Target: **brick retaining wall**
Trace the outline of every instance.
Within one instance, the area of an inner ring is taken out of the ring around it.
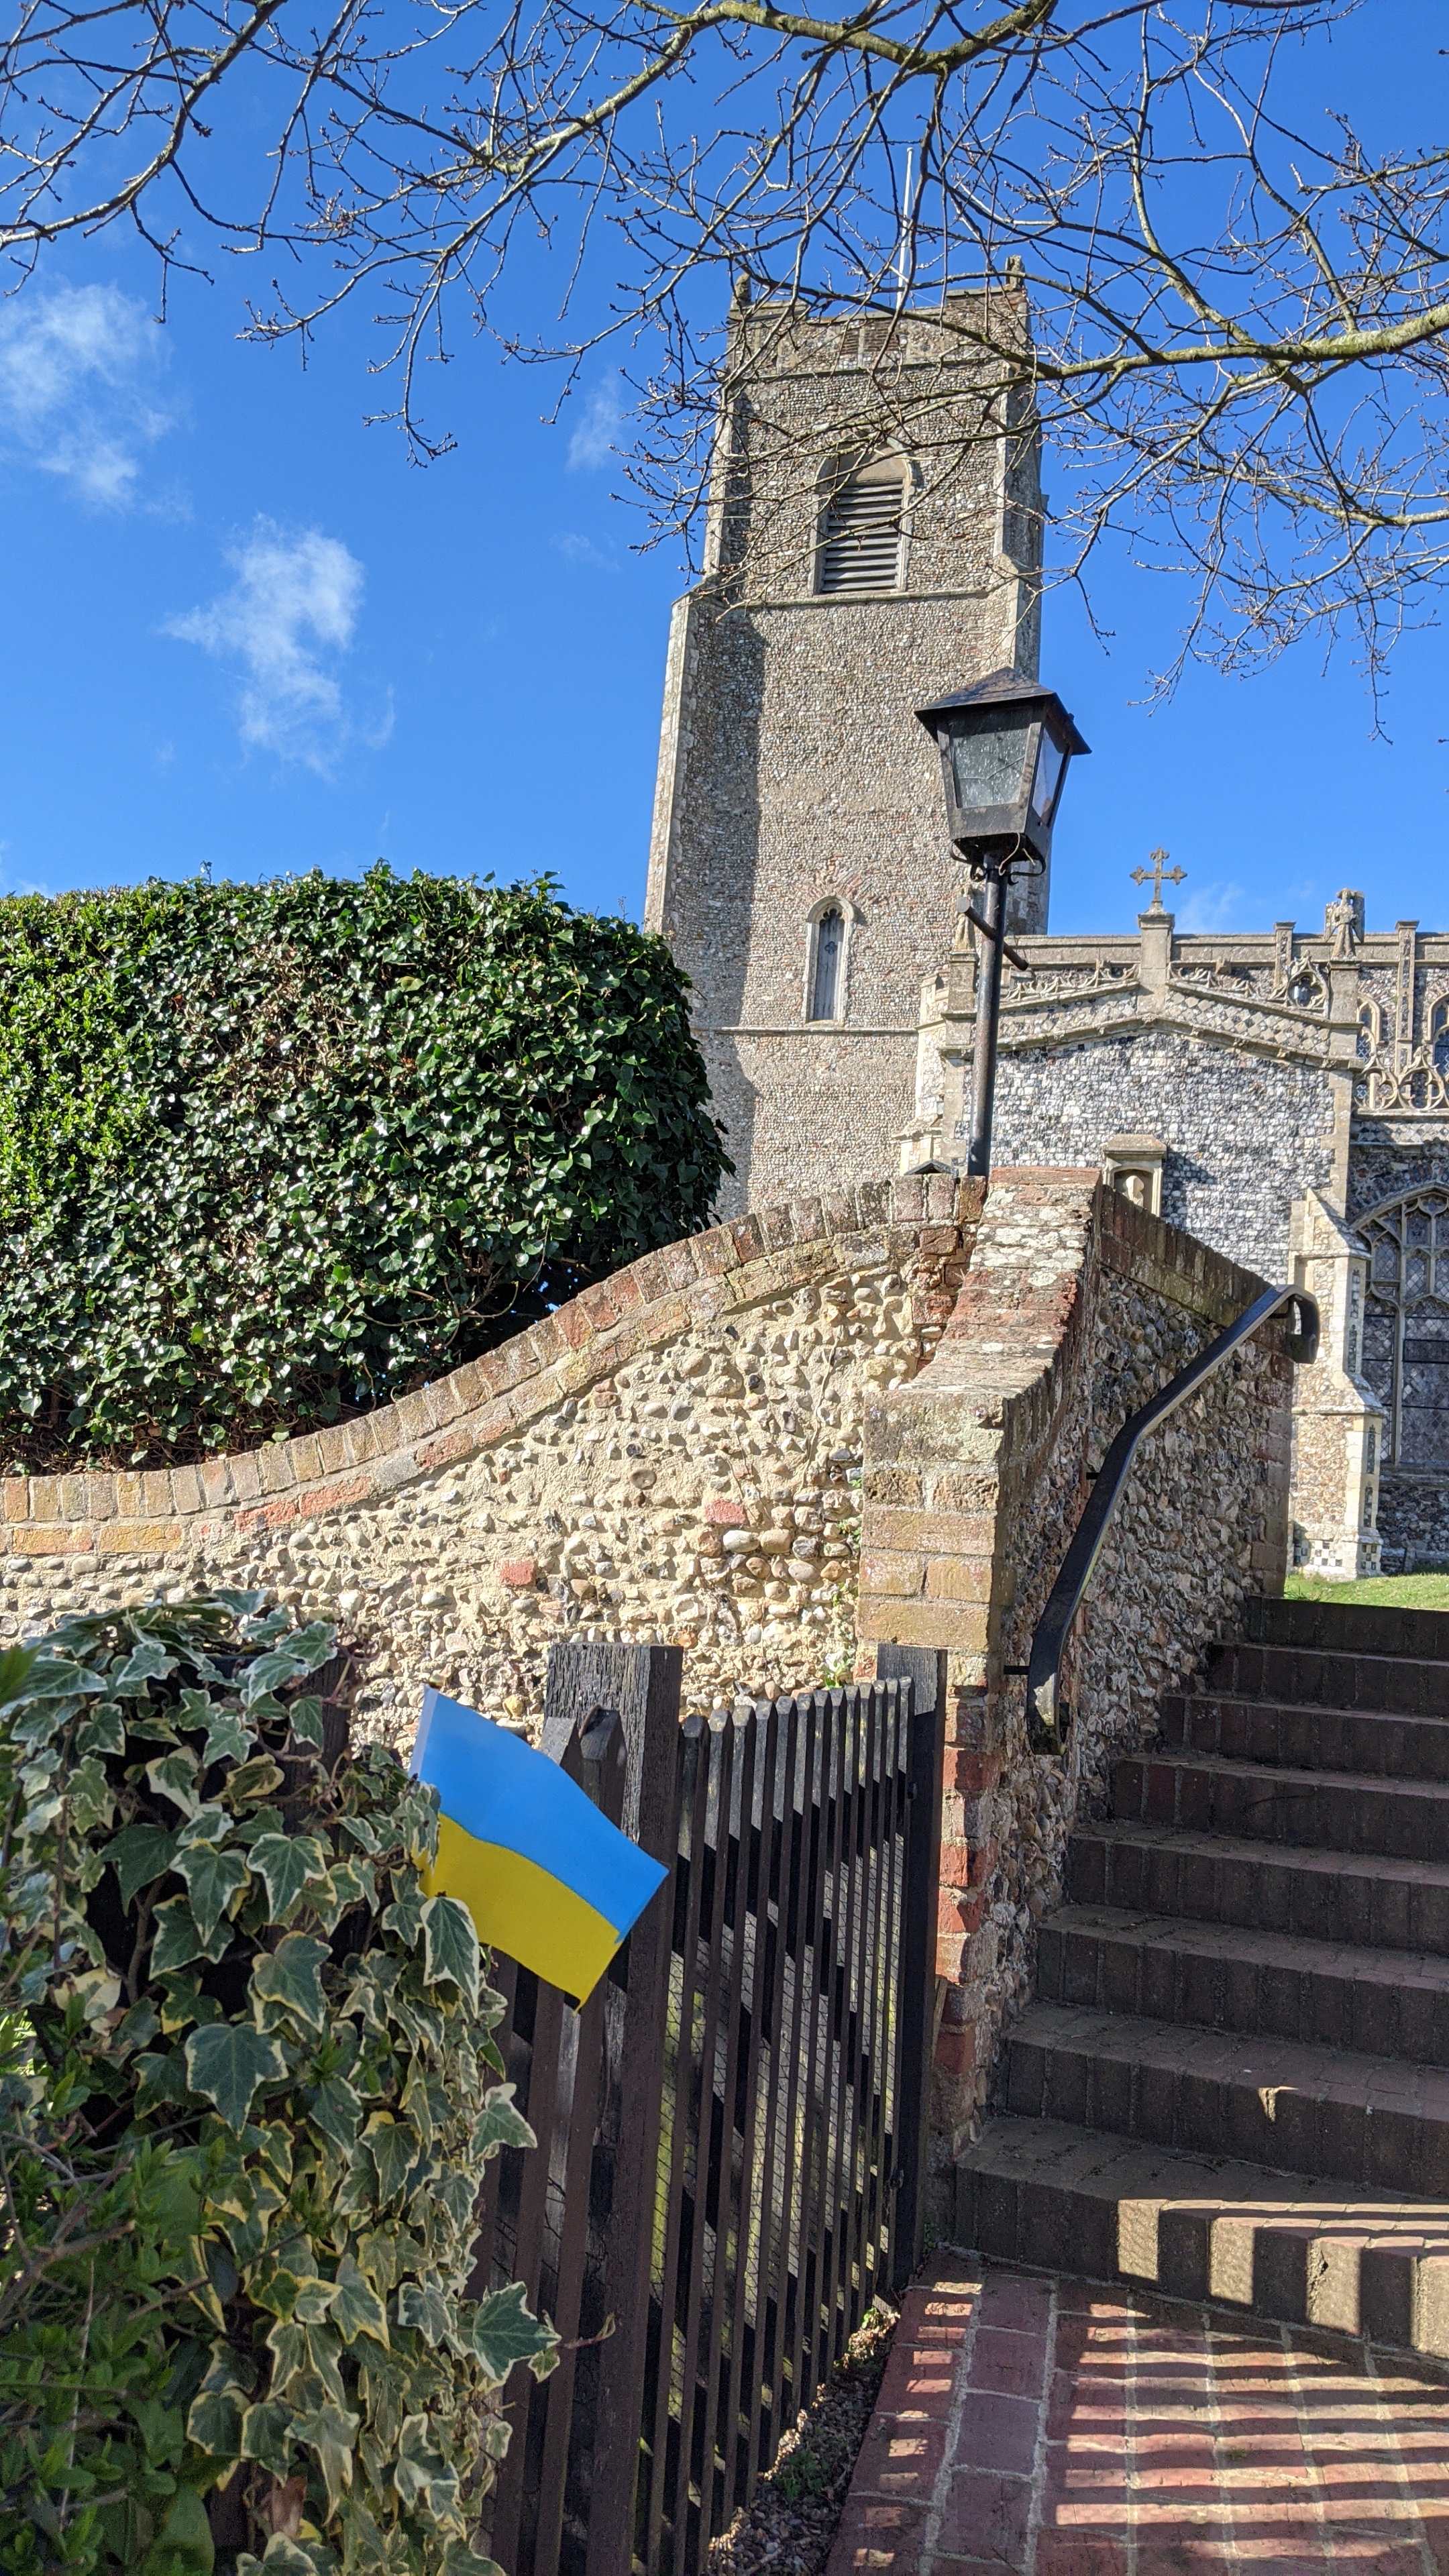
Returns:
[[[1028,1752],[1023,1678],[1032,1632],[1088,1494],[1088,1477],[1123,1421],[1262,1290],[1260,1279],[1131,1204],[1088,1171],[996,1171],[964,1284],[937,1353],[910,1385],[871,1395],[866,1409],[860,1625],[863,1638],[948,1646],[953,1688],[939,1941],[938,2137],[954,2153],[978,2120],[1003,2019],[1030,1988],[1035,1924],[1059,1886],[1061,1858],[1075,1812],[1100,1806],[1113,1753],[1153,1735],[1160,1696],[1189,1676],[1248,1593],[1281,1591],[1286,1541],[1292,1369],[1280,1324],[1269,1326],[1143,1447],[1109,1537],[1064,1675],[1076,1722],[1065,1766]]]

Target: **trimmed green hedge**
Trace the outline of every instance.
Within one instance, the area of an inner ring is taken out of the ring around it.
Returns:
[[[705,1224],[725,1161],[687,1016],[687,982],[663,942],[626,921],[572,912],[544,881],[501,889],[376,867],[357,883],[311,875],[257,886],[150,883],[136,889],[0,901],[0,1467],[9,1472],[184,1461],[337,1420],[462,1364],[599,1275]]]

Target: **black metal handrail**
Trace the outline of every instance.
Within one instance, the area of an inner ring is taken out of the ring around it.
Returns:
[[[1287,1305],[1296,1308],[1297,1325],[1288,1342],[1290,1356],[1306,1363],[1317,1357],[1320,1313],[1313,1297],[1298,1287],[1269,1288],[1125,1423],[1113,1440],[1096,1475],[1093,1490],[1033,1636],[1027,1675],[1027,1713],[1030,1742],[1036,1751],[1059,1755],[1065,1751],[1064,1717],[1058,1703],[1060,1666],[1070,1630],[1096,1567],[1109,1525],[1143,1436],[1182,1406],[1235,1349]]]

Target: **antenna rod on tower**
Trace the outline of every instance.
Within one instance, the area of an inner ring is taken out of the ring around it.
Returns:
[[[911,204],[913,173],[913,146],[908,146],[906,154],[905,179],[898,244],[897,267],[897,282],[898,300],[903,300],[907,290],[910,264]]]

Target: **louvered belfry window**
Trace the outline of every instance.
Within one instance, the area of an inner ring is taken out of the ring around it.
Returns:
[[[885,593],[898,587],[905,484],[899,466],[869,468],[843,482],[827,504],[822,525],[817,588],[820,595],[855,596]]]

